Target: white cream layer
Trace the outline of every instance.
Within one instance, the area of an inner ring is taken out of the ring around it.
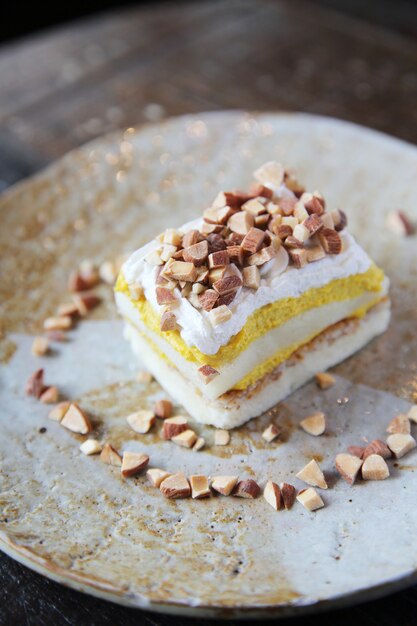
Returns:
[[[341,235],[343,243],[343,252],[338,255],[328,255],[320,261],[307,264],[302,270],[286,264],[284,248],[278,257],[264,266],[261,271],[261,283],[258,291],[242,288],[230,306],[233,314],[229,320],[215,327],[211,324],[209,312],[195,309],[186,298],[181,298],[178,291],[179,305],[175,311],[182,338],[189,347],[194,346],[207,355],[216,354],[221,346],[226,345],[232,337],[242,329],[250,315],[259,308],[283,298],[298,297],[308,289],[320,287],[334,280],[366,272],[371,264],[371,260],[350,234],[344,231]],[[143,286],[146,299],[150,302],[155,311],[160,313],[161,309],[156,300],[155,285],[156,268],[149,265],[144,259],[151,250],[158,248],[161,244],[154,240],[132,254],[123,267],[123,272],[128,284],[138,283]],[[181,227],[180,232],[185,232],[201,225],[202,220],[198,219]]]

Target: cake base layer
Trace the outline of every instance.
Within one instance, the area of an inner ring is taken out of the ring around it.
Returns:
[[[362,319],[346,319],[329,327],[309,343],[295,352],[275,369],[244,391],[231,391],[214,400],[209,400],[188,380],[175,368],[156,355],[148,343],[130,323],[125,325],[125,335],[131,342],[134,351],[161,385],[176,402],[182,405],[196,421],[221,428],[230,429],[241,425],[250,419],[260,415],[271,408],[309,380],[318,372],[326,370],[347,358],[363,347],[372,339],[386,330],[390,319],[390,303],[388,299],[375,306]]]

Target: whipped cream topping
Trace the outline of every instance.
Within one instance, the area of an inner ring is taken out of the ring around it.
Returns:
[[[308,289],[321,287],[334,280],[366,272],[372,263],[369,257],[350,234],[344,231],[340,233],[343,244],[343,251],[337,255],[329,255],[318,261],[308,264],[301,269],[288,265],[287,253],[283,247],[278,256],[261,268],[261,278],[260,287],[255,291],[242,287],[230,306],[232,313],[231,319],[214,327],[210,320],[210,314],[202,309],[197,310],[186,298],[181,297],[179,290],[175,290],[179,303],[175,310],[175,314],[182,338],[189,347],[195,346],[203,353],[209,355],[214,354],[243,328],[249,316],[263,306],[284,298],[301,296]],[[123,267],[123,272],[128,284],[138,283],[143,286],[145,297],[158,314],[162,313],[163,307],[157,304],[155,286],[157,269],[145,262],[145,257],[154,249],[161,245],[155,239],[132,254]],[[183,233],[194,228],[199,228],[203,220],[198,219],[184,225],[179,231]]]

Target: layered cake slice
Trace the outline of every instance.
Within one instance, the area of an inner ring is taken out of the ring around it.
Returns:
[[[177,229],[169,229],[131,255],[122,268],[116,286],[117,306],[126,323],[125,332],[134,350],[166,391],[198,421],[224,428],[233,428],[266,411],[316,374],[347,358],[388,327],[390,316],[387,278],[346,230],[346,215],[340,210],[326,210],[325,200],[319,192],[307,193],[281,164],[269,161],[254,173],[256,181],[248,192],[221,192],[200,218]]]

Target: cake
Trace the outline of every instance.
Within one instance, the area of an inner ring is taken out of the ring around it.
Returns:
[[[268,410],[314,376],[350,356],[387,328],[390,317],[388,280],[348,231],[346,214],[339,209],[329,210],[320,192],[307,193],[291,173],[278,163],[270,161],[254,172],[255,181],[248,192],[221,192],[199,218],[176,229],[169,228],[130,256],[121,269],[115,288],[116,303],[125,323],[125,335],[141,360],[170,396],[197,421],[229,430]]]

